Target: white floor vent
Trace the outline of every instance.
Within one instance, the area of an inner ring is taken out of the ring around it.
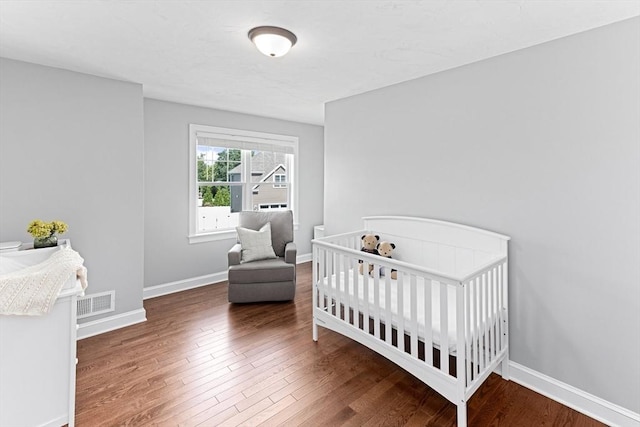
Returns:
[[[113,311],[115,311],[115,291],[108,291],[106,292],[78,297],[77,302],[77,317],[78,319],[92,316]]]

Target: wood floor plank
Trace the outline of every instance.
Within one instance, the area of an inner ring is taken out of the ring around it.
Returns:
[[[232,406],[219,413],[211,417],[204,419],[200,422],[194,425],[206,427],[209,426],[219,426],[223,422],[232,417],[238,414],[237,409],[233,406]]]
[[[232,427],[241,425],[245,425],[247,420],[260,413],[266,410],[274,404],[269,398],[265,398],[260,401],[249,407],[243,411],[239,413],[219,424],[220,427]]]
[[[226,282],[145,300],[146,322],[79,341],[76,396],[76,425],[80,427],[133,425],[181,426],[256,425],[312,426],[363,425],[455,426],[456,414],[455,406],[411,375],[369,349],[339,334],[320,328],[318,342],[313,342],[311,336],[311,263],[298,265],[296,298],[292,303],[232,304],[227,303]],[[496,375],[491,375],[468,402],[469,424],[473,426],[529,426],[550,425],[595,427],[603,424]]]
[[[246,420],[245,424],[249,426],[255,426],[263,424],[268,423],[271,418],[280,413],[287,411],[288,407],[296,401],[292,396],[287,396],[264,410],[258,413],[252,417]]]
[[[191,411],[195,412],[198,415],[192,416],[188,414],[177,414],[174,416],[174,420],[179,421],[177,424],[199,425],[203,423],[208,423],[208,425],[215,425],[210,419],[223,420],[236,414],[239,413],[235,405],[243,401],[245,398],[240,392],[238,394],[224,401],[207,406],[205,402],[194,407]]]

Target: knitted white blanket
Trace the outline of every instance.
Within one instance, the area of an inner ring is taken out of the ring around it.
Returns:
[[[80,279],[83,290],[87,287],[87,271],[83,265],[84,259],[75,251],[68,247],[63,247],[54,252],[48,259],[38,264],[0,276],[0,315],[43,315],[48,313],[52,308],[63,285],[74,274]]]

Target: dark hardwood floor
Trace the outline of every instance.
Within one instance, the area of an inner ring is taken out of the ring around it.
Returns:
[[[311,336],[311,276],[310,263],[298,266],[298,287],[295,301],[286,303],[231,305],[226,300],[226,282],[144,301],[148,322],[78,341],[78,352],[76,407],[76,426],[158,425],[167,426],[305,425],[390,426],[412,425],[455,426],[456,407],[412,376],[363,346],[333,332],[320,328],[319,342],[313,342]],[[597,426],[601,424],[571,409],[493,374],[468,402],[469,426]]]

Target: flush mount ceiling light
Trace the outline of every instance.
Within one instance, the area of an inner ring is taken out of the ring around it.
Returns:
[[[273,57],[279,57],[285,55],[297,41],[297,37],[291,32],[282,28],[271,26],[261,26],[252,29],[248,32],[248,36],[253,43],[255,44],[259,51],[268,56]]]

